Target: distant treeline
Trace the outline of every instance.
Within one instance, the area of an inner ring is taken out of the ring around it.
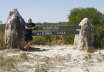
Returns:
[[[4,32],[5,26],[5,24],[0,24],[0,32]]]
[[[0,24],[0,46],[3,45],[4,41],[3,42],[4,36],[5,24]]]

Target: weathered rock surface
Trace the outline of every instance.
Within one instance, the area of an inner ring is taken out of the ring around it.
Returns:
[[[6,22],[5,33],[5,37],[4,41],[5,39],[5,44],[7,48],[23,48],[23,42],[24,44],[23,40],[23,36],[24,26],[25,23],[23,19],[17,10],[18,9],[14,9],[14,10],[10,12]]]
[[[93,27],[89,19],[88,18],[84,18],[84,20],[83,18],[79,25],[80,27],[81,25],[81,29],[79,31],[81,32],[77,35],[75,35],[74,44],[75,48],[79,49],[90,50],[91,47],[93,47]]]

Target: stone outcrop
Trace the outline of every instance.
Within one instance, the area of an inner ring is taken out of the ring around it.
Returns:
[[[85,19],[82,19],[79,25],[80,27],[81,25],[81,29],[79,31],[81,32],[77,35],[75,35],[74,43],[74,47],[78,49],[80,49],[84,50],[82,49],[87,50],[91,50],[89,49],[93,47],[93,27],[89,19],[87,18],[83,18]]]
[[[5,36],[4,40],[5,42],[6,48],[23,48],[24,39],[23,38],[24,26],[25,22],[23,18],[21,16],[17,10],[17,9],[12,10],[14,11],[10,11],[9,15],[6,22],[5,31]]]

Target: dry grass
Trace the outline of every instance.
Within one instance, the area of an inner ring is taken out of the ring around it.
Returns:
[[[16,69],[15,66],[15,65],[17,61],[16,59],[12,58],[4,58],[0,56],[0,67],[3,68],[8,71],[11,71],[12,69]]]
[[[28,57],[27,53],[21,53],[19,57],[21,58],[19,59],[27,60],[28,58]]]

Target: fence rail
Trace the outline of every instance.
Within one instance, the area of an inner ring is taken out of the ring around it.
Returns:
[[[33,30],[35,30],[32,35],[35,36],[40,36],[53,35],[68,35],[75,34],[79,34],[79,30],[78,32],[77,29],[81,29],[81,27],[79,26],[68,26],[70,25],[66,26],[59,26],[52,25],[48,26],[38,26],[38,27]],[[40,33],[39,31],[40,29]],[[68,31],[65,31],[66,30]],[[47,33],[47,31],[48,31],[48,32]]]
[[[80,29],[82,27],[78,26],[40,26],[35,30],[52,30],[56,29],[57,30],[70,29]]]

